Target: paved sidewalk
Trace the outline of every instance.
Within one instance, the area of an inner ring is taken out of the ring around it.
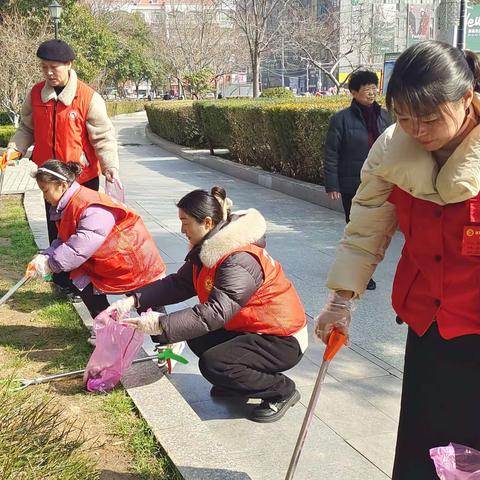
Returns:
[[[142,214],[172,272],[180,266],[187,251],[187,243],[181,235],[175,204],[184,194],[196,188],[208,189],[217,184],[224,186],[237,209],[256,207],[264,214],[268,222],[267,248],[271,254],[281,262],[304,300],[308,315],[313,319],[326,297],[325,278],[344,225],[341,214],[226,175],[186,160],[150,144],[144,136],[145,115],[141,113],[114,119],[120,144],[122,176],[126,185],[127,202]],[[368,292],[357,310],[352,328],[352,347],[340,352],[331,366],[298,470],[297,479],[327,478],[334,479],[386,479],[391,473],[398,415],[405,328],[396,324],[390,305],[390,291],[396,263],[403,241],[399,234],[393,241],[386,259],[375,276],[379,286],[375,292]],[[304,358],[289,374],[296,382],[302,394],[302,405],[292,409],[282,421],[271,425],[257,425],[243,418],[250,405],[212,401],[209,396],[209,384],[200,376],[193,355],[189,366],[177,366],[172,381],[197,414],[238,462],[238,469],[246,472],[254,479],[281,479],[284,475],[321,361],[323,347],[312,342]]]
[[[208,189],[217,184],[224,186],[236,209],[255,207],[263,213],[268,222],[267,246],[270,253],[281,262],[304,300],[310,322],[326,299],[325,278],[344,225],[341,214],[226,175],[178,157],[151,144],[145,137],[145,113],[115,117],[120,147],[122,179],[126,187],[127,203],[141,214],[160,248],[170,273],[177,270],[187,252],[187,243],[181,234],[175,203],[186,193],[196,188]],[[377,291],[366,293],[355,314],[351,331],[352,345],[339,353],[331,365],[297,471],[296,479],[365,480],[388,479],[391,472],[398,416],[404,344],[406,327],[396,325],[390,305],[390,291],[396,263],[403,241],[398,234],[394,239],[385,260],[376,273]],[[189,351],[190,365],[177,365],[170,380],[186,402],[178,404],[177,413],[161,398],[171,398],[163,377],[156,391],[151,384],[149,408],[139,407],[141,412],[150,414],[150,424],[170,410],[170,420],[158,434],[167,452],[175,450],[175,441],[186,451],[181,459],[182,473],[190,478],[232,478],[262,480],[280,480],[284,477],[322,357],[324,347],[312,341],[302,362],[288,373],[297,383],[303,399],[280,422],[269,425],[256,424],[244,418],[253,405],[239,402],[220,402],[209,397],[209,385],[199,374],[196,360]],[[184,308],[184,303],[168,309]]]

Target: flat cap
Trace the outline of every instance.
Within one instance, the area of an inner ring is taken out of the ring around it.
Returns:
[[[65,42],[61,40],[52,39],[44,42],[40,45],[38,49],[36,54],[40,59],[44,60],[55,61],[65,63],[72,61],[76,58],[75,54],[71,47]]]

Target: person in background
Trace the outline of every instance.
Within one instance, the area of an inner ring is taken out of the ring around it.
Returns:
[[[325,188],[329,198],[333,200],[341,199],[347,224],[349,222],[352,200],[360,183],[360,172],[371,148],[377,139],[391,123],[390,117],[387,111],[383,110],[375,100],[378,86],[378,77],[374,72],[366,70],[353,72],[350,78],[348,86],[353,98],[350,107],[340,111],[331,117],[326,137],[324,170],[325,178]],[[373,291],[376,287],[376,282],[371,278],[366,289]]]
[[[354,299],[360,297],[399,225],[405,239],[405,244],[397,267],[391,300],[399,321],[408,324],[400,416],[392,480],[433,480],[438,478],[428,450],[454,442],[480,451],[480,383],[477,378],[480,367],[480,176],[480,85],[480,64],[476,55],[437,41],[425,41],[410,47],[397,59],[387,89],[386,104],[398,120],[375,143],[362,170],[362,182],[353,200],[351,216],[326,283],[331,290],[330,299],[315,321],[315,334],[326,343],[333,328],[348,333]]]
[[[37,52],[44,80],[32,87],[22,106],[20,125],[7,145],[7,161],[20,153],[23,157],[30,146],[34,145],[31,160],[40,168],[51,158],[66,162],[72,161],[82,166],[82,173],[78,179],[78,183],[93,190],[99,190],[99,177],[102,172],[110,182],[119,177],[119,164],[115,131],[108,116],[105,103],[101,96],[90,87],[78,79],[73,67],[75,54],[69,45],[61,40],[48,40],[40,45]],[[54,282],[73,300],[78,299],[78,292],[73,286],[65,273],[53,274]],[[53,242],[57,237],[57,229],[54,221],[49,220],[50,205],[46,200],[47,224],[49,241]]]
[[[219,398],[223,397],[254,398],[263,400],[253,411],[250,418],[257,422],[274,422],[283,417],[288,409],[299,401],[300,396],[293,381],[282,373],[296,365],[302,357],[308,342],[306,319],[304,308],[292,283],[287,279],[279,262],[273,259],[265,249],[266,221],[257,210],[251,209],[235,214],[230,213],[231,202],[222,187],[214,187],[211,192],[195,190],[183,197],[177,205],[183,233],[187,236],[191,248],[185,263],[178,272],[141,289],[132,296],[113,304],[110,308],[126,313],[134,306],[143,310],[159,304],[173,304],[198,296],[200,302],[196,305],[167,315],[152,311],[140,317],[124,321],[149,334],[159,336],[165,344],[187,340],[190,348],[199,358],[199,367],[202,374],[212,385],[211,396]]]

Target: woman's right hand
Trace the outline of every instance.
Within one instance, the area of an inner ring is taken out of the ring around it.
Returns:
[[[315,336],[326,344],[327,344],[330,335],[334,328],[338,330],[345,335],[348,342],[348,332],[352,314],[354,309],[353,296],[353,292],[338,292],[332,291],[329,296],[329,299],[315,320],[314,327]]]
[[[117,312],[118,317],[120,318],[128,316],[127,314],[134,308],[135,304],[135,297],[136,296],[132,295],[117,301],[111,304],[107,309],[107,313]]]

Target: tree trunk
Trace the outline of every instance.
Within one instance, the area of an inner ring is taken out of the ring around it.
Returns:
[[[252,64],[253,86],[253,97],[257,99],[260,95],[260,54],[257,52],[253,52],[252,55]]]

